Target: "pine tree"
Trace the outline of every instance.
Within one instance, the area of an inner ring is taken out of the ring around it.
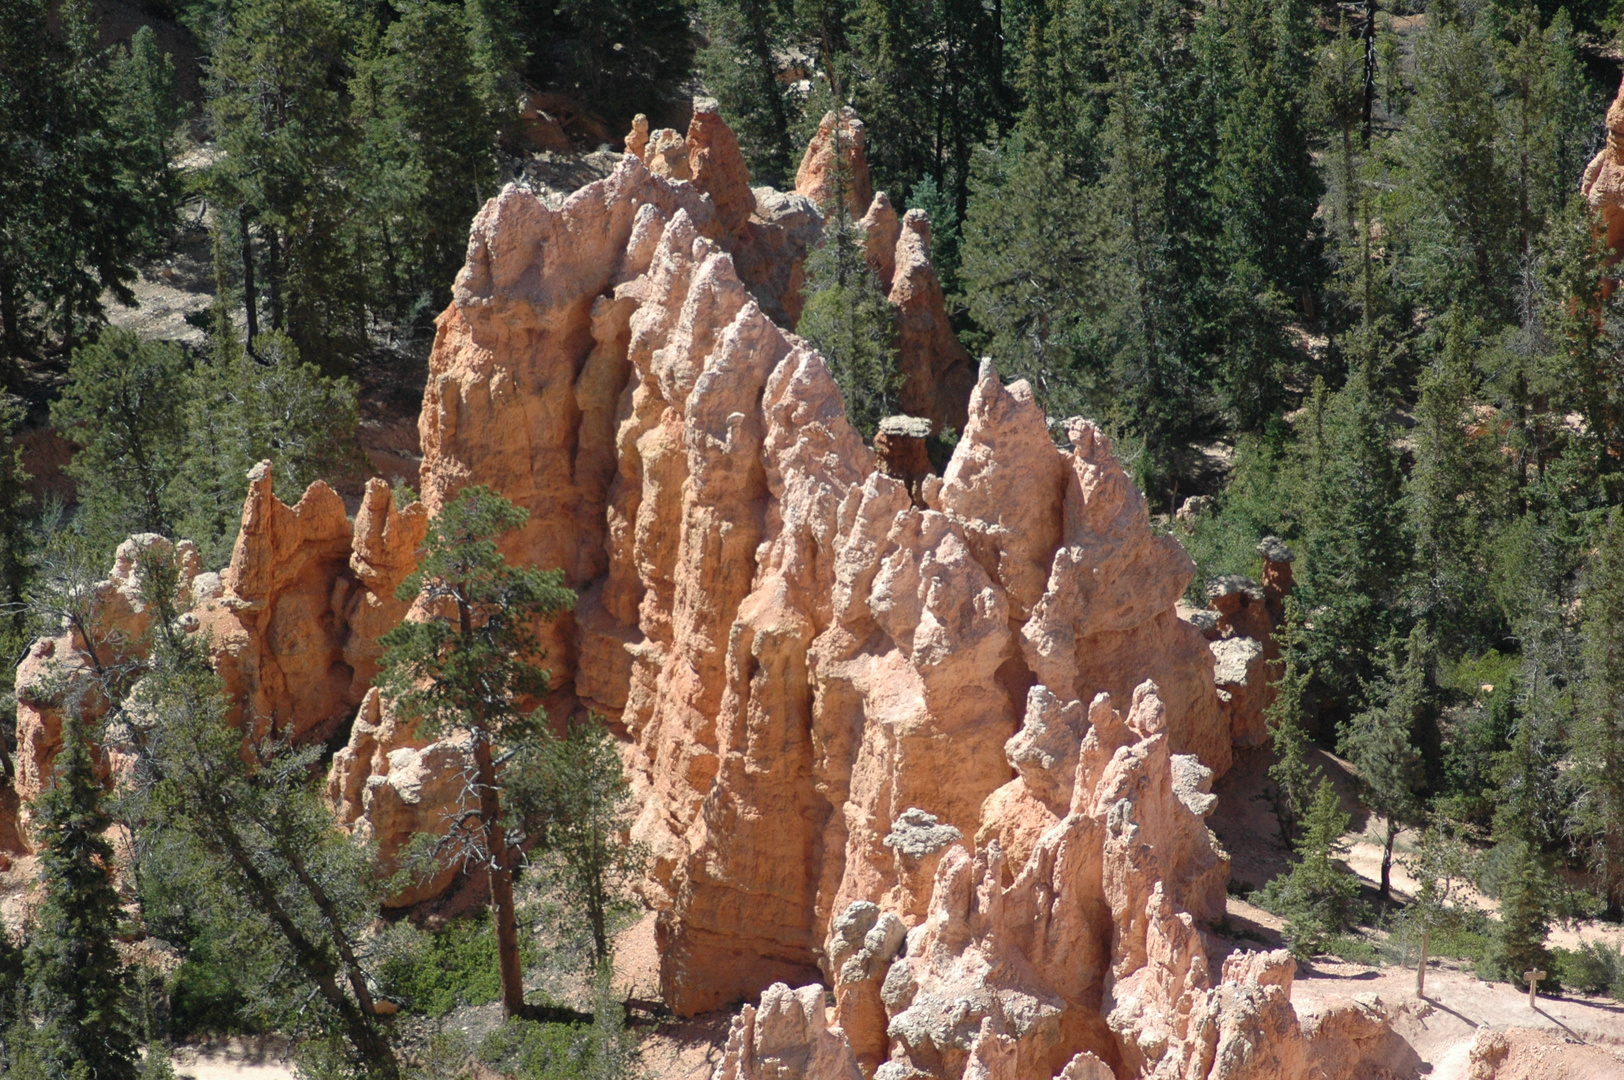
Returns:
[[[1450,318],[1441,356],[1421,377],[1413,434],[1415,461],[1406,485],[1407,519],[1416,544],[1415,609],[1439,631],[1441,637],[1484,648],[1497,639],[1505,629],[1488,591],[1493,537],[1505,523],[1511,491],[1500,444],[1498,423],[1481,423],[1474,409],[1470,354],[1460,318]]]
[[[1344,389],[1332,396],[1316,390],[1306,421],[1305,466],[1311,487],[1300,584],[1304,608],[1315,612],[1313,633],[1306,639],[1314,671],[1335,692],[1357,703],[1362,685],[1371,679],[1380,648],[1392,633],[1405,631],[1398,623],[1412,548],[1405,532],[1403,477],[1385,409],[1372,390],[1363,368],[1354,372]]]
[[[241,270],[249,316],[250,350],[257,331],[257,310],[262,303],[268,307],[269,328],[289,334],[304,356],[326,370],[341,369],[363,341],[362,310],[350,248],[353,192],[343,182],[352,171],[357,138],[344,91],[350,52],[354,45],[353,23],[337,0],[248,0],[232,7],[225,35],[213,51],[206,84],[209,124],[224,154],[210,171],[209,187],[222,215],[235,217],[241,240]]]
[[[395,19],[358,66],[352,89],[365,134],[359,157],[366,167],[360,196],[371,234],[367,259],[377,269],[376,303],[403,315],[415,305],[427,315],[442,308],[449,300],[451,284],[466,255],[469,221],[496,187],[495,126],[482,96],[465,10],[442,0],[398,0]]]
[[[0,360],[6,381],[15,385],[19,362],[37,356],[49,337],[71,345],[102,317],[105,291],[122,303],[133,303],[134,261],[151,226],[150,205],[130,182],[133,148],[120,140],[108,110],[118,97],[108,85],[106,55],[97,45],[94,22],[83,0],[68,0],[55,8],[59,32],[48,31],[45,0],[18,0],[0,6],[0,152],[9,164],[0,173]]]
[[[877,186],[901,197],[927,176],[947,198],[955,221],[963,218],[968,202],[971,155],[975,147],[1006,117],[998,9],[970,0],[854,0],[848,17],[851,30],[851,90],[857,109],[869,122],[868,158]],[[949,219],[933,219],[939,234],[951,233]]]
[[[1317,310],[1313,294],[1320,284],[1319,225],[1315,219],[1322,188],[1311,161],[1299,87],[1308,82],[1307,42],[1311,25],[1306,7],[1298,2],[1275,5],[1247,0],[1227,7],[1219,17],[1201,22],[1193,48],[1220,95],[1217,157],[1212,185],[1212,214],[1221,223],[1216,255],[1227,270],[1222,286],[1223,365],[1229,408],[1240,430],[1256,431],[1282,410],[1286,384],[1294,382],[1301,356],[1284,334],[1292,310],[1310,316]]]
[[[525,1010],[513,884],[523,829],[510,827],[504,787],[496,761],[499,745],[516,746],[541,734],[545,716],[539,708],[525,711],[524,705],[546,695],[548,675],[539,667],[534,622],[571,607],[574,597],[562,581],[562,572],[510,566],[497,547],[497,539],[522,524],[528,514],[485,487],[465,488],[431,521],[419,568],[403,582],[397,594],[401,600],[417,601],[431,616],[422,622],[407,621],[384,636],[381,685],[400,714],[417,720],[426,736],[454,728],[470,733],[473,761],[470,793],[478,807],[471,826],[458,825],[447,839],[458,855],[489,873],[491,909],[496,928],[504,1010],[510,1018]]]
[[[25,487],[28,477],[22,463],[22,449],[16,437],[23,415],[22,405],[0,392],[0,663],[12,672],[29,640],[31,629],[25,605],[26,592],[31,568],[32,543],[26,525],[32,499]],[[0,678],[0,695],[9,697],[10,678]]]
[[[216,355],[207,363],[197,364],[186,384],[184,462],[172,487],[175,506],[184,507],[177,524],[179,532],[197,542],[208,566],[228,560],[248,486],[247,472],[261,460],[271,460],[275,493],[291,506],[312,482],[357,471],[365,465],[357,441],[359,418],[356,386],[349,379],[325,377],[314,365],[302,362],[297,348],[287,336],[271,333],[255,338],[257,358],[237,349],[234,337],[215,335]]]
[[[612,936],[623,919],[639,909],[631,891],[642,872],[647,852],[628,838],[635,809],[614,737],[595,715],[586,722],[572,722],[563,736],[541,740],[531,760],[516,759],[510,770],[509,801],[522,815],[543,822],[536,856],[547,872],[554,894],[573,921],[579,923],[591,942],[593,965],[601,966],[612,962]]]
[[[175,533],[176,515],[170,488],[180,470],[185,437],[184,409],[190,363],[178,344],[143,341],[130,330],[109,327],[94,342],[75,350],[69,365],[67,386],[52,407],[52,423],[80,447],[67,471],[79,482],[81,517],[104,547],[110,548],[133,532]]]
[[[1322,775],[1318,767],[1310,767],[1305,757],[1311,742],[1303,719],[1309,680],[1301,659],[1301,614],[1294,596],[1286,599],[1286,617],[1275,636],[1281,647],[1280,678],[1274,683],[1275,697],[1265,711],[1265,721],[1270,731],[1273,759],[1268,771],[1275,788],[1274,805],[1282,839],[1289,844],[1297,839],[1300,825],[1310,808],[1313,791]]]
[[[1451,928],[1461,920],[1460,904],[1466,901],[1470,853],[1451,828],[1451,824],[1443,815],[1437,815],[1422,831],[1413,857],[1404,860],[1404,866],[1417,883],[1414,897],[1403,915],[1408,927],[1418,927],[1420,934],[1416,997],[1425,998],[1425,977],[1429,958],[1430,936],[1433,931]]]
[[[1529,970],[1554,971],[1554,957],[1545,944],[1551,920],[1550,892],[1553,886],[1549,870],[1532,845],[1524,841],[1512,841],[1510,856],[1503,868],[1504,882],[1499,899],[1499,920],[1486,960],[1491,971],[1516,985],[1525,985],[1523,973]]]
[[[1354,717],[1341,739],[1340,748],[1357,770],[1365,804],[1385,820],[1379,891],[1382,899],[1391,898],[1390,875],[1396,838],[1402,829],[1419,821],[1424,809],[1425,771],[1419,746],[1425,738],[1421,729],[1432,724],[1434,645],[1423,623],[1411,630],[1402,665],[1389,653],[1386,675],[1378,681],[1371,706]]]
[[[1581,706],[1571,723],[1571,770],[1568,774],[1579,794],[1573,810],[1573,828],[1596,878],[1601,898],[1615,915],[1624,908],[1624,522],[1615,508],[1599,532],[1583,595],[1584,680]]]
[[[1517,190],[1499,150],[1502,119],[1495,103],[1498,86],[1494,49],[1484,19],[1473,18],[1463,6],[1430,26],[1417,45],[1416,90],[1406,125],[1395,146],[1400,182],[1384,205],[1384,218],[1398,234],[1422,304],[1439,311],[1457,303],[1475,315],[1500,323],[1515,322],[1510,285],[1517,280]]]
[[[1027,379],[1051,417],[1095,413],[1097,383],[1083,367],[1079,336],[1087,318],[1098,310],[1099,276],[1096,248],[1099,229],[1089,192],[1067,172],[1061,156],[1040,141],[1020,131],[998,147],[985,149],[976,159],[971,199],[963,230],[961,277],[971,317],[988,333],[987,347],[1005,380]]]
[[[116,51],[111,62],[109,83],[115,94],[110,120],[128,154],[126,183],[137,192],[147,208],[144,245],[148,254],[158,254],[167,244],[176,219],[181,193],[181,178],[171,162],[179,146],[180,127],[186,111],[178,96],[174,66],[169,54],[160,53],[152,26],[143,25],[137,30],[127,48]]]
[[[821,352],[845,400],[848,419],[866,439],[872,439],[881,420],[896,412],[902,379],[895,344],[894,312],[867,261],[863,227],[853,219],[846,204],[847,178],[843,165],[837,171],[835,189],[823,210],[825,217],[822,242],[807,258],[804,304],[796,330]],[[835,160],[843,163],[846,156],[837,149]],[[838,140],[843,127],[837,123],[834,128]]]
[[[792,120],[800,113],[783,76],[775,50],[788,38],[793,21],[793,5],[779,0],[701,0],[697,8],[710,42],[698,53],[699,66],[708,88],[716,97],[727,120],[737,134],[754,181],[783,188],[794,177],[795,149],[791,137]]]
[[[160,619],[147,670],[122,714],[137,750],[131,783],[123,795],[122,816],[137,824],[145,898],[164,885],[185,895],[186,918],[205,924],[214,940],[232,942],[234,971],[265,978],[258,990],[288,1012],[296,1010],[316,1033],[342,1035],[348,1042],[348,1075],[397,1080],[401,1072],[371,990],[378,960],[362,944],[376,916],[382,892],[367,850],[333,828],[332,816],[310,781],[323,753],[319,745],[294,749],[272,732],[271,717],[237,717],[197,641],[168,631],[174,620]],[[137,566],[143,600],[155,604],[174,580],[174,565],[150,560]]]
[[[1321,778],[1296,845],[1299,860],[1286,877],[1270,883],[1270,889],[1287,918],[1284,935],[1292,951],[1300,956],[1311,956],[1328,936],[1351,927],[1357,915],[1358,879],[1338,857],[1349,849],[1343,838],[1351,822],[1351,816],[1341,809],[1339,797],[1329,779]]]
[[[103,835],[111,823],[102,806],[102,792],[82,721],[70,712],[63,722],[63,742],[55,763],[55,778],[34,808],[43,841],[40,874],[45,899],[27,946],[28,1011],[38,1025],[32,1039],[34,1051],[52,1075],[87,1075],[108,1080],[134,1080],[139,1070],[134,1025],[129,1009],[130,982],[115,945],[121,917],[119,897],[112,884],[113,848]]]

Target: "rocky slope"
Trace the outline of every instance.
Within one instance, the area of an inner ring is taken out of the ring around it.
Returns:
[[[188,631],[205,634],[244,720],[314,740],[355,716],[327,786],[339,822],[377,840],[383,861],[457,807],[462,740],[420,741],[371,687],[379,635],[408,613],[392,590],[409,573],[428,517],[465,485],[490,484],[531,514],[502,544],[513,560],[560,569],[581,597],[574,613],[544,628],[554,716],[592,710],[620,725],[641,810],[634,832],[654,854],[644,897],[657,912],[662,994],[679,1015],[714,1009],[782,984],[835,986],[835,1032],[815,991],[773,990],[739,1022],[731,1075],[754,1076],[779,1049],[823,1068],[892,1076],[1209,1075],[1215,1060],[1278,1060],[1277,1076],[1312,1056],[1288,1002],[1289,962],[1271,956],[1212,973],[1199,925],[1222,915],[1228,862],[1204,826],[1208,782],[1258,730],[1254,704],[1265,643],[1216,671],[1210,644],[1266,634],[1236,600],[1199,627],[1174,610],[1195,569],[1176,540],[1151,528],[1145,502],[1090,421],[1053,428],[1023,382],[1003,386],[989,362],[975,374],[951,332],[929,255],[929,221],[867,191],[860,122],[849,112],[827,116],[789,194],[751,185],[736,143],[711,104],[699,102],[687,134],[635,128],[617,170],[554,206],[511,186],[482,209],[433,350],[420,424],[423,504],[400,508],[375,480],[353,525],[326,484],[286,508],[257,472],[230,568],[217,577],[188,564],[176,602]],[[871,450],[850,425],[826,360],[790,331],[838,154],[878,278],[890,288],[910,412],[963,433],[942,476],[930,475],[917,421],[889,425]],[[138,653],[145,614],[132,578],[133,546],[98,593],[97,633],[42,640],[25,663],[21,795],[37,792],[61,729],[47,671],[106,647]],[[435,896],[455,867],[393,899],[404,906]]]

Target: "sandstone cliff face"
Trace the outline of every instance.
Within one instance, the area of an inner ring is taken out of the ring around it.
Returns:
[[[155,610],[142,597],[136,571],[137,557],[147,548],[174,559],[179,574],[174,605],[182,631],[203,637],[239,721],[301,741],[323,739],[356,712],[376,672],[377,639],[403,617],[407,606],[393,597],[393,589],[412,570],[428,517],[420,504],[397,510],[387,483],[371,480],[353,528],[337,495],[324,482],[313,483],[298,504],[289,508],[273,495],[269,462],[254,468],[231,563],[223,573],[202,572],[194,545],[151,535],[134,536],[119,547],[110,576],[93,587],[83,629],[65,626],[61,634],[36,641],[18,669],[18,759],[14,787],[24,804],[41,791],[60,743],[63,686],[95,665],[139,667],[149,648]],[[100,716],[106,705],[90,702],[89,715]]]
[[[776,228],[762,213],[773,193],[742,184],[735,144],[710,109],[698,108],[687,136],[652,132],[608,179],[580,190],[555,211],[511,188],[480,212],[452,306],[441,317],[421,423],[424,498],[431,511],[466,483],[488,483],[531,511],[528,524],[505,541],[510,557],[563,570],[582,598],[575,615],[547,628],[556,710],[586,706],[618,720],[635,744],[630,770],[643,807],[635,831],[655,856],[646,898],[658,911],[663,993],[679,1014],[710,1009],[780,981],[804,983],[831,971],[830,926],[857,901],[874,903],[915,924],[929,909],[935,867],[949,843],[1022,830],[983,809],[1012,778],[1004,744],[1020,729],[1037,683],[1060,702],[1128,697],[1148,677],[1160,686],[1169,752],[1198,755],[1213,770],[1228,767],[1230,743],[1205,639],[1173,609],[1194,568],[1175,541],[1151,531],[1144,503],[1093,424],[1073,421],[1068,450],[1057,449],[1027,386],[1002,386],[988,364],[963,407],[963,437],[944,476],[909,485],[883,473],[850,424],[824,361],[771,316],[783,299],[741,273],[751,236]],[[893,298],[924,295],[930,307],[926,224],[915,214],[894,223],[886,202],[863,193],[876,260],[889,270]],[[375,734],[355,739],[334,796],[354,811],[396,768]],[[811,199],[838,148],[856,154],[861,139],[823,134],[808,153],[797,188]],[[917,335],[950,367],[944,317]]]
[[[1167,710],[1151,681],[1135,689],[1126,716],[1102,693],[1084,710],[1080,701],[1062,702],[1035,686],[1022,730],[1004,748],[1018,775],[989,800],[988,835],[973,852],[953,837],[939,855],[923,917],[902,916],[871,903],[855,902],[835,924],[828,947],[837,1007],[821,1027],[784,1003],[810,1003],[822,988],[769,987],[758,1012],[747,1007],[736,1021],[716,1078],[793,1075],[832,1080],[859,1073],[874,1080],[995,1080],[1153,1078],[1166,1080],[1336,1080],[1379,1076],[1393,1036],[1379,1014],[1355,1001],[1336,1006],[1304,1026],[1289,1002],[1295,963],[1286,952],[1233,954],[1215,971],[1200,926],[1223,911],[1227,861],[1202,823],[1216,800],[1207,791],[1212,774],[1192,756],[1171,754]]]
[[[397,509],[385,484],[370,483],[354,525],[323,483],[290,508],[274,498],[266,465],[255,471],[232,564],[223,575],[185,574],[184,626],[206,635],[242,720],[311,740],[357,717],[327,781],[338,821],[373,839],[388,870],[416,833],[436,833],[466,808],[460,739],[420,740],[373,690],[379,636],[408,613],[392,591],[410,573],[430,515],[467,484],[490,484],[531,515],[502,545],[515,562],[559,568],[581,597],[574,613],[542,627],[556,715],[595,710],[622,726],[640,812],[634,831],[654,855],[644,896],[658,912],[662,994],[679,1015],[715,1008],[781,983],[832,983],[845,1034],[830,1036],[818,991],[774,991],[740,1020],[729,1050],[735,1076],[776,1075],[814,1062],[821,1075],[1098,1077],[1115,1068],[1167,1072],[1269,1023],[1289,1054],[1293,1030],[1263,973],[1220,996],[1197,927],[1221,912],[1227,865],[1204,826],[1210,776],[1229,767],[1233,720],[1222,708],[1208,639],[1174,610],[1195,568],[1175,540],[1152,530],[1145,505],[1095,424],[1073,418],[1061,448],[1026,383],[1002,384],[989,362],[974,375],[948,328],[928,254],[928,223],[867,192],[859,123],[849,113],[827,117],[790,195],[749,186],[737,145],[712,106],[699,102],[688,133],[634,131],[618,170],[553,207],[512,186],[483,207],[435,342],[420,420],[423,504]],[[851,426],[824,359],[786,328],[799,303],[799,262],[816,237],[836,155],[848,155],[846,192],[869,226],[869,256],[897,307],[903,363],[919,414],[963,432],[943,476],[932,476],[906,421],[878,458]],[[29,698],[32,790],[50,758],[52,704],[43,691]],[[137,651],[141,628],[117,569],[102,607]],[[89,655],[69,636],[37,645],[39,666]],[[411,905],[444,889],[453,866],[393,899]]]
[[[1581,191],[1591,206],[1600,216],[1607,246],[1615,251],[1624,248],[1624,82],[1606,114],[1607,135],[1604,146],[1590,162],[1583,177]]]

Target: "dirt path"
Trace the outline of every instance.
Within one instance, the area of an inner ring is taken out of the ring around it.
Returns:
[[[294,1075],[285,1040],[261,1043],[234,1039],[224,1045],[205,1048],[197,1047],[177,1047],[173,1053],[173,1063],[178,1078],[196,1080],[293,1080]]]

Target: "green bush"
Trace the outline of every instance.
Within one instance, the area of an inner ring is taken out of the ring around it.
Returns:
[[[488,1035],[478,1052],[481,1063],[522,1080],[575,1080],[595,1075],[595,1049],[591,1026],[543,1023],[515,1019]]]
[[[387,956],[379,967],[380,996],[396,1002],[407,1011],[438,1018],[460,1004],[481,1005],[497,999],[501,988],[494,929],[487,913],[478,917],[452,922],[436,933],[427,933],[403,922],[389,928],[383,944]]]
[[[237,967],[230,960],[219,960],[207,955],[193,954],[176,970],[170,994],[171,1030],[177,1039],[183,1040],[216,1034],[254,1034],[259,1028],[249,1018],[253,1011],[249,997],[238,977]]]
[[[1562,985],[1586,994],[1608,994],[1617,999],[1624,1000],[1624,949],[1598,941],[1582,942],[1578,949],[1554,948],[1556,973]]]

